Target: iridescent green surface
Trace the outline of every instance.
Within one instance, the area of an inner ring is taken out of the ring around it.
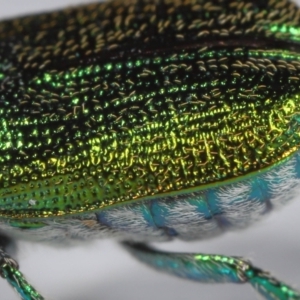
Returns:
[[[0,236],[0,276],[6,280],[19,295],[22,300],[43,300],[44,298],[28,283],[23,275],[19,270],[18,263],[13,259],[4,251],[3,246],[4,241],[3,236]]]
[[[299,8],[287,1],[207,1],[203,0],[171,1],[129,0],[90,5],[54,13],[0,22],[0,220],[18,228],[28,221],[32,230],[44,225],[42,218],[93,212],[130,202],[152,198],[160,198],[224,185],[271,169],[285,161],[299,149],[300,73],[300,20]],[[178,275],[205,281],[250,282],[267,299],[299,299],[299,293],[240,259],[218,255],[171,255],[153,251],[149,263]],[[27,283],[17,269],[9,265],[1,264],[1,273],[25,300],[43,298]]]
[[[152,267],[161,271],[184,278],[206,283],[250,283],[265,299],[272,300],[293,300],[300,299],[300,293],[291,287],[277,280],[268,273],[253,266],[250,262],[238,257],[231,257],[222,255],[181,253],[174,253],[158,251],[143,245],[135,244],[126,244],[126,248],[138,259]]]
[[[35,16],[0,23],[0,154],[0,218],[27,219],[65,215],[97,210],[124,202],[206,188],[210,185],[220,185],[272,167],[296,151],[299,145],[300,78],[299,47],[299,10],[287,1],[236,1],[165,1],[156,2],[138,1],[117,1],[80,7],[55,13]]]
[[[44,300],[44,297],[39,294],[26,280],[21,272],[17,269],[16,269],[9,265],[4,265],[0,267],[0,272],[2,275],[8,282],[19,294],[22,300]]]

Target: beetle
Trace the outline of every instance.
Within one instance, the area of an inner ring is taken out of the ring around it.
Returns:
[[[37,204],[34,202],[37,200],[33,199],[29,199],[29,205],[35,206],[33,205]],[[17,226],[21,227],[23,226],[20,226],[20,223],[17,223]],[[22,225],[25,227],[23,223]]]

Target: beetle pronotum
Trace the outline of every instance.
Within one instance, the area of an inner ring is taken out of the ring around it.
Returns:
[[[202,243],[199,243],[199,244],[198,248],[202,251],[209,252],[205,250],[202,247]],[[218,251],[214,250],[210,250],[210,252],[219,252],[223,253],[219,249],[218,247]],[[280,222],[277,220],[277,216],[278,216],[279,218],[280,214],[276,216],[276,222]],[[236,248],[235,251],[238,254],[240,254],[238,250]],[[100,279],[102,279],[100,275],[99,280],[99,281],[103,281]],[[251,246],[253,243],[251,244],[250,242],[249,248],[251,248]],[[214,288],[219,288],[219,286],[215,286]],[[224,295],[224,293],[222,293],[223,298],[225,298]],[[295,281],[297,282],[298,281],[293,279],[292,282]],[[202,288],[202,284],[201,287],[199,287],[196,289],[200,288],[198,289]],[[259,248],[258,250],[255,252],[259,252]],[[257,260],[256,258],[256,262],[257,264]],[[200,293],[201,293],[200,289],[199,292]],[[243,235],[243,233],[240,234]],[[247,252],[246,254],[248,254]],[[278,244],[278,241],[277,242]],[[297,247],[297,244],[296,245]]]

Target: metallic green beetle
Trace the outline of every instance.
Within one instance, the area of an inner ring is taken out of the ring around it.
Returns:
[[[300,299],[300,293],[241,258],[207,254],[176,254],[162,252],[146,247],[145,242],[175,239],[194,240],[217,235],[227,230],[249,226],[275,207],[294,197],[300,189],[300,46],[300,11],[292,2],[281,0],[258,1],[150,0],[115,1],[93,4],[51,13],[0,22],[0,228],[1,232],[0,273],[19,293],[24,300],[44,298],[26,281],[5,249],[8,239],[28,239],[38,241],[59,242],[65,239],[89,239],[110,236],[126,241],[125,247],[140,260],[162,271],[202,282],[221,282],[250,283],[265,299]]]

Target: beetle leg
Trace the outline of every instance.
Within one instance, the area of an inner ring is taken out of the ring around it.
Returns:
[[[9,284],[15,289],[20,296],[22,300],[43,300],[44,298],[28,283],[23,275],[19,270],[18,263],[14,259],[9,256],[5,250],[5,248],[8,244],[8,239],[4,237],[0,236],[0,276],[5,279],[6,279]]]
[[[196,253],[192,254],[182,253],[174,253],[158,251],[143,244],[125,243],[124,245],[134,257],[156,269],[174,275],[181,277],[206,283],[221,283],[225,282],[238,283],[250,283],[265,299],[280,300],[291,300],[300,299],[300,293],[282,282],[272,277],[269,273],[255,267],[248,261],[239,257],[232,257],[220,255],[216,255]]]

